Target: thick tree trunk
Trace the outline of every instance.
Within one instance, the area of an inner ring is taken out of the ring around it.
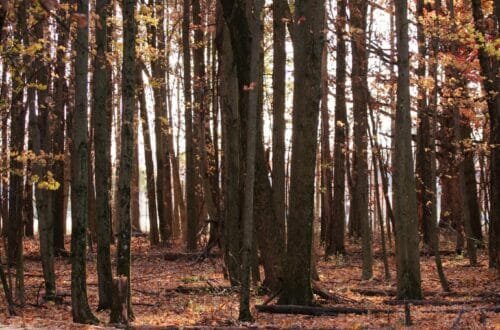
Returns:
[[[46,159],[46,166],[34,165],[35,172],[43,182],[35,186],[36,203],[38,218],[38,228],[40,240],[40,255],[41,255],[45,289],[45,299],[50,300],[54,300],[56,293],[56,282],[54,264],[54,244],[53,240],[54,234],[53,200],[54,180],[53,176],[48,173],[52,171],[52,160]],[[51,121],[53,111],[52,105],[47,102],[49,94],[48,92],[50,85],[49,79],[50,75],[49,65],[43,61],[43,57],[51,51],[46,44],[42,49],[42,53],[38,54],[36,59],[35,66],[38,70],[37,81],[39,88],[37,92],[38,110],[38,119],[34,113],[33,119],[37,121],[33,123],[33,127],[36,133],[32,140],[33,146],[33,151],[38,155],[50,155],[53,151],[53,140],[52,142],[53,129]],[[43,14],[37,16],[38,21],[35,28],[38,40],[50,40],[47,22],[47,15]]]
[[[295,78],[294,83],[292,149],[290,189],[290,206],[288,227],[287,250],[284,266],[284,274],[283,289],[279,300],[280,304],[310,305],[312,301],[311,274],[312,270],[311,259],[314,210],[314,185],[319,107],[321,98],[321,61],[323,44],[322,40],[324,31],[325,2],[321,0],[312,1],[295,1],[295,22],[300,20],[301,24],[294,25],[292,36],[294,55]]]
[[[92,313],[88,304],[86,284],[86,234],[88,219],[88,141],[88,134],[87,130],[88,124],[87,108],[88,88],[88,41],[89,29],[87,24],[80,24],[77,28],[75,70],[75,107],[73,117],[71,163],[72,167],[71,176],[71,204],[72,218],[71,251],[72,256],[71,289],[73,321],[79,323],[97,323],[97,319]],[[88,13],[89,9],[87,0],[78,1],[77,13],[88,21]]]
[[[496,30],[494,30],[495,24],[485,24],[481,1],[477,0],[472,0],[472,9],[475,29],[482,35],[477,37],[477,41],[480,47],[478,48],[481,72],[484,77],[483,86],[486,94],[490,123],[490,130],[489,145],[491,146],[490,157],[490,201],[491,205],[490,218],[490,256],[489,261],[490,267],[496,267],[500,274],[500,148],[498,147],[500,144],[500,73],[499,75],[500,62],[494,54],[488,54],[483,44],[487,33],[489,39],[494,40],[500,35],[500,25],[498,21],[500,16],[500,5],[499,1],[494,1],[494,14],[489,19],[496,19]],[[494,27],[485,32],[485,26],[492,26]]]
[[[121,146],[119,180],[118,190],[119,192],[119,203],[118,218],[120,222],[117,249],[117,275],[127,277],[129,298],[128,301],[128,314],[129,320],[133,318],[132,306],[130,296],[131,292],[130,288],[131,282],[131,216],[130,212],[131,192],[131,183],[134,140],[134,119],[136,112],[135,92],[136,82],[136,40],[135,1],[131,0],[123,0],[123,53],[122,76],[122,115]]]
[[[110,249],[111,227],[111,198],[110,156],[110,119],[111,105],[108,99],[110,95],[108,80],[110,76],[111,68],[106,58],[108,47],[108,35],[107,18],[111,9],[109,0],[96,0],[96,12],[99,16],[100,28],[96,29],[96,56],[94,64],[94,101],[92,110],[95,123],[94,131],[95,159],[95,166],[96,210],[97,266],[99,301],[98,310],[111,308],[112,294],[112,273]]]
[[[242,219],[243,223],[242,248],[242,263],[241,286],[239,316],[239,321],[252,321],[253,319],[250,310],[250,265],[252,252],[254,227],[254,196],[257,131],[257,109],[259,105],[259,87],[254,87],[242,92],[247,94],[248,100],[248,104],[246,122],[246,162],[245,166],[246,172],[244,186],[245,191],[244,198]],[[237,66],[240,71],[239,76],[241,80],[241,70],[245,68],[249,68],[248,76],[249,80],[245,82],[248,86],[255,84],[259,85],[261,69],[260,60],[263,29],[261,21],[261,12],[265,1],[259,0],[248,1],[245,5],[245,20],[240,23],[243,29],[248,29],[249,35],[241,34],[245,43],[250,43],[246,47],[250,46],[250,54],[249,63],[244,66],[238,61]]]
[[[407,0],[395,0],[395,6],[398,62],[397,99],[395,135],[394,184],[394,210],[396,221],[396,257],[397,279],[397,293],[398,299],[422,299],[422,294],[420,276],[420,256],[418,246],[418,228],[417,205],[413,167],[413,157],[412,152],[410,104],[409,59],[408,11]]]
[[[223,192],[224,209],[223,224],[224,232],[222,245],[223,245],[225,261],[229,278],[231,285],[238,285],[240,277],[239,267],[240,263],[240,250],[241,246],[240,237],[240,215],[241,203],[239,195],[240,179],[240,170],[241,166],[240,161],[241,146],[240,139],[240,124],[238,106],[238,82],[234,55],[231,43],[229,28],[223,16],[222,8],[219,4],[217,11],[217,45],[219,56],[220,80],[220,92],[223,129],[223,167],[224,171]]]

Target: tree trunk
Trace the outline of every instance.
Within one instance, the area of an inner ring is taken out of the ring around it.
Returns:
[[[186,189],[187,227],[187,251],[195,251],[197,248],[197,230],[199,207],[197,199],[196,188],[195,149],[195,145],[193,127],[193,110],[191,102],[191,65],[190,42],[190,0],[183,0],[183,7],[182,34],[183,54],[183,58],[184,76],[183,74],[184,86],[185,118],[186,157],[186,177],[185,181]]]
[[[422,294],[420,276],[420,255],[418,247],[418,228],[417,205],[413,167],[413,159],[411,143],[411,126],[410,105],[409,56],[408,13],[407,0],[395,0],[395,9],[396,20],[398,72],[397,89],[397,100],[395,128],[394,191],[394,212],[396,220],[396,257],[397,279],[397,293],[398,299],[422,299]]]
[[[272,194],[273,206],[275,213],[275,218],[277,222],[282,224],[283,235],[284,233],[284,226],[286,221],[285,160],[285,134],[286,124],[285,120],[286,78],[286,49],[285,45],[286,31],[286,24],[285,19],[287,15],[286,11],[288,4],[285,0],[273,1],[273,74],[272,78],[273,100],[272,156]]]
[[[427,89],[424,85],[424,80],[426,77],[426,62],[427,48],[423,22],[424,18],[424,0],[418,0],[416,7],[417,9],[416,14],[418,19],[417,30],[418,52],[418,65],[416,71],[419,80],[418,85],[417,107],[418,115],[417,143],[416,160],[416,178],[417,190],[418,212],[420,229],[423,235],[423,241],[425,245],[430,246],[431,241],[430,234],[433,214],[432,213],[436,206],[432,204],[432,199],[435,193],[435,187],[431,186],[434,174],[431,170],[431,154],[433,151],[430,147],[431,142],[430,131],[430,121],[431,111],[436,109],[427,106]],[[433,61],[437,61],[437,54],[434,54]],[[436,51],[432,49],[433,53]]]
[[[87,130],[88,124],[87,108],[88,88],[88,39],[89,31],[88,24],[80,24],[77,28],[75,70],[75,105],[72,128],[71,193],[72,226],[71,241],[72,266],[71,279],[72,314],[74,323],[97,323],[97,319],[92,313],[88,304],[86,284],[86,234],[88,219],[88,141],[88,134]],[[78,1],[77,13],[88,21],[88,13],[89,9],[87,0]]]
[[[254,220],[257,233],[257,244],[259,247],[261,260],[264,270],[265,277],[262,286],[268,289],[272,292],[276,292],[281,289],[282,269],[282,262],[285,251],[285,217],[278,218],[276,210],[277,205],[273,200],[273,192],[269,178],[269,166],[264,144],[264,118],[263,104],[264,98],[264,86],[263,82],[264,54],[263,47],[259,45],[260,56],[259,65],[258,91],[257,128],[257,134],[255,163],[255,186],[254,209]],[[256,36],[261,39],[263,35]],[[262,29],[257,32],[262,34]]]
[[[330,119],[328,105],[329,90],[328,86],[329,82],[328,71],[328,60],[327,43],[325,39],[325,45],[323,46],[321,78],[322,82],[321,117],[321,147],[320,151],[321,157],[320,164],[321,182],[319,186],[321,187],[320,194],[321,198],[320,233],[320,243],[328,244],[328,238],[331,236],[329,230],[332,226],[332,207],[333,197],[332,186],[333,176],[332,169],[333,165],[330,147],[330,126],[329,121]]]
[[[57,48],[55,69],[54,96],[54,107],[52,115],[53,135],[53,150],[55,157],[53,167],[54,178],[60,183],[60,187],[54,192],[53,201],[54,242],[54,246],[55,254],[59,254],[60,252],[65,250],[64,240],[66,225],[66,216],[64,204],[64,193],[67,188],[67,184],[64,173],[65,163],[65,106],[67,105],[68,89],[65,72],[66,72],[66,53],[65,49],[68,45],[69,33],[62,26],[58,24],[57,29]],[[64,15],[58,13],[58,17],[65,22]],[[65,5],[65,0],[59,2]]]
[[[149,122],[147,108],[146,98],[142,76],[142,71],[137,74],[138,93],[142,130],[143,134],[146,171],[146,178],[147,192],[149,216],[149,222],[150,226],[149,235],[151,245],[155,246],[159,244],[159,238],[158,223],[156,201],[156,195],[153,158],[151,144],[151,140],[149,128]]]
[[[336,55],[336,85],[335,108],[334,160],[334,170],[332,218],[331,227],[329,231],[331,237],[327,242],[326,254],[329,255],[345,253],[345,246],[344,242],[345,232],[345,194],[346,158],[347,148],[346,144],[347,126],[347,118],[345,88],[346,78],[346,57],[345,26],[347,17],[345,0],[337,0],[337,7],[336,32],[337,43]]]
[[[128,287],[128,315],[129,319],[133,318],[132,307],[130,297],[131,292],[130,288],[131,284],[131,216],[130,212],[131,192],[131,183],[134,140],[134,119],[136,112],[135,92],[136,82],[136,47],[135,43],[136,37],[136,24],[134,16],[135,10],[135,1],[131,0],[123,0],[123,53],[122,76],[122,115],[121,146],[119,180],[119,222],[120,220],[117,250],[117,275],[127,277]]]
[[[141,232],[140,221],[140,210],[139,206],[140,198],[140,194],[139,181],[140,177],[139,170],[139,155],[138,132],[138,117],[139,113],[136,113],[133,120],[134,124],[133,125],[134,132],[133,139],[133,152],[132,169],[130,187],[131,185],[131,196],[130,207],[132,230],[136,232]]]
[[[361,0],[355,0],[349,3],[350,7],[351,17],[350,25],[352,38],[351,49],[352,47],[352,69],[353,111],[354,116],[353,133],[354,154],[353,161],[353,187],[350,211],[351,235],[355,237],[361,235],[362,239],[362,258],[363,262],[362,273],[362,279],[368,279],[372,277],[372,269],[373,265],[371,233],[368,216],[368,162],[367,145],[368,141],[367,134],[368,121],[367,117],[368,93],[367,77],[368,63],[366,48],[366,30],[367,10],[368,2]]]
[[[94,63],[94,101],[92,110],[95,123],[94,131],[96,190],[96,210],[97,266],[99,301],[98,310],[111,308],[112,297],[112,271],[110,250],[111,226],[111,210],[110,195],[111,191],[110,162],[110,119],[111,105],[108,99],[110,95],[108,79],[110,75],[111,68],[106,59],[106,55],[108,48],[108,35],[107,18],[111,9],[109,0],[96,0],[96,12],[99,17],[100,28],[96,28],[96,57]]]
[[[42,268],[44,277],[45,293],[45,300],[51,300],[55,299],[56,293],[56,282],[54,264],[54,244],[53,239],[54,235],[53,224],[54,226],[53,209],[53,191],[57,188],[54,184],[54,179],[51,173],[52,169],[52,161],[46,158],[46,166],[34,165],[34,169],[41,182],[35,186],[36,204],[38,217],[40,244],[40,253],[42,261]],[[47,102],[49,94],[48,92],[50,85],[49,79],[50,75],[49,65],[43,62],[43,57],[51,51],[47,44],[42,49],[42,53],[38,54],[35,62],[35,66],[38,70],[37,83],[39,87],[37,92],[38,110],[38,119],[34,113],[33,116],[34,121],[33,127],[36,132],[32,140],[33,146],[33,150],[38,156],[49,155],[53,152],[52,146],[53,146],[52,136],[53,130],[51,123],[52,113],[52,105]],[[37,40],[50,40],[47,22],[47,17],[44,12],[36,17],[38,21],[35,27]],[[33,203],[30,199],[31,208]]]
[[[500,143],[500,75],[498,74],[500,63],[497,57],[493,54],[488,53],[483,45],[486,35],[492,40],[496,40],[500,33],[500,25],[498,21],[500,16],[500,5],[498,1],[494,1],[494,15],[489,18],[496,17],[496,31],[493,27],[489,31],[485,31],[485,25],[481,1],[477,0],[472,0],[472,9],[475,29],[482,35],[476,37],[479,45],[478,54],[482,74],[485,78],[483,81],[483,86],[486,93],[490,124],[490,130],[489,145],[497,147],[491,147],[490,159],[490,201],[491,205],[490,218],[491,233],[489,242],[490,246],[490,267],[496,267],[500,274],[500,148],[497,148]]]
[[[240,277],[239,269],[241,244],[240,239],[240,212],[241,208],[240,193],[240,171],[241,167],[240,160],[241,149],[240,136],[240,124],[238,106],[238,83],[234,51],[231,43],[229,27],[223,16],[222,5],[217,7],[217,45],[219,56],[221,109],[223,128],[223,162],[224,176],[223,187],[224,215],[223,224],[224,232],[222,245],[224,250],[225,263],[231,285],[238,285]]]
[[[287,251],[285,259],[283,289],[279,300],[280,304],[308,305],[312,303],[311,275],[312,269],[311,261],[314,209],[314,186],[319,106],[321,98],[321,62],[323,43],[322,41],[324,30],[325,2],[320,0],[312,1],[295,1],[295,20],[302,23],[294,26],[292,34],[292,40],[294,52],[294,65],[295,71],[293,105],[293,124],[290,192],[290,202],[287,244]]]

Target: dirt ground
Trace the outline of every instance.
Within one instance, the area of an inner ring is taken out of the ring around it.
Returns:
[[[329,292],[344,300],[343,306],[388,310],[392,312],[366,315],[342,314],[335,316],[316,316],[260,313],[253,309],[254,323],[241,325],[238,321],[238,292],[225,288],[230,285],[223,277],[222,258],[209,259],[199,262],[185,258],[174,260],[172,252],[183,252],[181,247],[151,249],[145,237],[135,237],[133,241],[132,298],[135,320],[131,326],[145,329],[175,327],[246,327],[275,329],[290,328],[333,329],[356,329],[375,328],[398,329],[404,327],[405,309],[403,305],[393,305],[388,302],[395,299],[390,295],[395,289],[395,269],[394,258],[390,256],[391,281],[384,281],[383,265],[379,249],[375,248],[374,279],[361,282],[361,264],[359,246],[349,243],[347,256],[324,261],[322,254],[318,255],[318,270],[320,277],[320,285]],[[450,296],[442,293],[433,258],[429,256],[422,256],[421,261],[423,288],[427,300],[432,300],[439,305],[410,305],[410,314],[414,329],[475,329],[500,329],[500,314],[487,310],[500,305],[500,280],[495,272],[488,269],[486,251],[481,249],[478,267],[469,267],[467,259],[451,253],[443,256],[444,268],[453,292]],[[68,258],[56,258],[57,292],[63,296],[63,303],[59,305],[42,301],[43,291],[43,279],[36,240],[26,240],[25,245],[26,251],[25,280],[27,305],[16,309],[19,315],[14,317],[8,317],[3,292],[0,293],[0,327],[15,328],[86,329],[109,328],[109,312],[95,312],[101,323],[99,327],[73,324],[71,318],[70,283],[70,264]],[[95,263],[95,253],[88,253],[88,291],[91,307],[95,310],[97,303],[97,281]],[[259,290],[255,288],[252,304],[261,304],[269,297],[257,294]],[[340,306],[318,298],[319,303],[325,306]],[[441,250],[451,250],[452,246],[442,247]],[[375,292],[360,292],[364,288]]]

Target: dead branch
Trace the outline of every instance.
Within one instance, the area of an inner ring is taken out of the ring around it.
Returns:
[[[299,314],[303,315],[324,316],[335,316],[339,314],[361,314],[384,313],[393,313],[394,311],[387,309],[368,309],[364,308],[344,307],[320,307],[310,306],[288,305],[256,305],[255,307],[257,311],[265,313],[286,314]]]

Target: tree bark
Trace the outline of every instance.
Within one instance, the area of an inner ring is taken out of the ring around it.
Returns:
[[[345,28],[347,17],[346,9],[347,5],[345,0],[337,0],[336,36],[337,40],[336,58],[337,62],[336,67],[336,85],[335,106],[334,151],[334,171],[332,217],[331,227],[329,231],[331,237],[327,242],[326,254],[329,255],[345,253],[345,245],[344,241],[345,235],[345,191],[346,169],[346,156],[347,152],[346,137],[348,133],[347,128],[347,118],[345,88],[346,78],[346,57]]]
[[[87,108],[88,88],[88,43],[89,30],[88,26],[89,8],[87,0],[78,1],[77,12],[85,20],[85,24],[79,24],[77,28],[75,70],[75,107],[73,115],[71,163],[72,167],[71,174],[71,204],[72,218],[71,251],[72,256],[71,287],[72,309],[73,321],[79,323],[97,323],[97,319],[92,313],[88,304],[86,284],[86,234],[88,219],[88,136],[87,128],[88,124]]]
[[[368,67],[368,60],[366,48],[366,27],[368,2],[361,0],[354,0],[349,3],[351,15],[350,26],[352,38],[351,46],[352,50],[352,70],[351,74],[353,94],[353,114],[354,118],[353,131],[353,139],[354,149],[352,178],[353,182],[352,198],[350,208],[350,234],[355,237],[361,235],[362,239],[362,258],[363,262],[362,273],[362,279],[368,279],[373,276],[372,269],[373,265],[371,233],[368,216],[368,156],[367,151],[368,141],[367,134],[368,120],[367,115],[368,97],[367,73]]]
[[[272,154],[272,194],[273,206],[276,220],[284,236],[286,220],[286,198],[285,183],[286,179],[285,172],[285,136],[286,124],[285,120],[286,78],[286,49],[285,45],[286,31],[286,27],[285,18],[287,18],[286,10],[288,5],[287,1],[283,0],[273,1],[273,77],[272,75],[273,100]]]
[[[54,192],[53,201],[54,243],[55,254],[59,254],[60,252],[65,250],[64,239],[66,228],[66,216],[64,204],[64,193],[67,188],[67,184],[64,173],[65,163],[65,132],[66,128],[65,121],[65,107],[67,106],[68,90],[65,73],[66,71],[66,48],[68,44],[69,34],[63,26],[57,25],[57,49],[56,56],[54,89],[53,93],[54,105],[52,122],[53,126],[53,150],[55,157],[53,167],[54,178],[60,183],[59,189]],[[67,21],[62,10],[57,12],[59,18],[63,23]],[[64,4],[68,2],[63,0],[59,3]]]
[[[149,128],[149,123],[144,85],[142,77],[142,72],[139,72],[137,76],[138,82],[138,95],[142,128],[144,144],[144,151],[146,167],[146,178],[147,192],[150,228],[149,233],[150,243],[154,246],[159,244],[159,239],[158,222],[156,200],[156,195],[153,158],[151,144],[151,138]]]
[[[197,230],[199,207],[197,199],[196,190],[195,149],[195,145],[193,127],[193,117],[191,85],[191,65],[190,42],[190,0],[183,0],[182,34],[184,76],[183,74],[184,86],[185,118],[186,159],[186,176],[185,183],[186,187],[187,229],[187,251],[195,251],[197,248]]]
[[[294,54],[294,65],[295,71],[293,105],[293,119],[290,194],[290,202],[288,228],[287,249],[284,266],[284,274],[283,289],[279,300],[280,304],[310,305],[312,301],[311,274],[312,269],[311,260],[313,227],[314,209],[314,186],[319,106],[321,98],[321,61],[323,44],[322,40],[324,31],[325,2],[321,0],[312,1],[295,1],[295,21],[301,23],[293,26],[292,39]]]
[[[98,310],[110,308],[112,299],[112,273],[110,247],[111,229],[111,210],[110,195],[111,191],[110,162],[110,119],[109,113],[111,112],[109,98],[110,94],[108,81],[111,69],[106,57],[108,49],[108,36],[107,17],[111,11],[110,0],[96,0],[96,12],[98,16],[100,28],[96,28],[96,57],[94,63],[94,101],[92,110],[95,123],[94,131],[96,191],[96,210],[97,266],[99,301]]]
[[[241,148],[240,125],[238,105],[238,82],[235,61],[235,57],[230,37],[229,26],[224,18],[222,5],[217,6],[217,46],[219,55],[221,112],[223,127],[223,188],[224,214],[223,219],[224,233],[222,242],[226,267],[231,285],[238,285],[240,277],[239,269],[241,244],[240,239],[240,212],[241,208],[240,193],[240,171],[241,167],[240,160]]]
[[[407,0],[395,0],[395,11],[396,19],[398,76],[397,85],[397,99],[395,131],[394,188],[394,212],[396,220],[396,257],[397,279],[397,293],[398,299],[422,299],[420,276],[420,258],[418,246],[418,228],[417,205],[413,167],[413,159],[411,143],[411,124],[410,107],[409,56],[408,13]]]
[[[119,192],[119,229],[117,249],[117,275],[126,277],[128,284],[128,315],[129,319],[133,319],[132,307],[130,298],[131,290],[131,216],[130,212],[131,194],[131,182],[133,156],[134,138],[134,118],[136,113],[135,90],[137,77],[135,64],[136,58],[136,47],[135,43],[136,37],[135,6],[135,1],[131,0],[124,0],[122,8],[123,12],[123,53],[122,76],[122,114],[121,147],[119,177],[119,184],[118,188]]]
[[[500,16],[500,5],[498,1],[494,1],[493,16],[489,17],[496,17],[496,30],[493,28],[486,31],[485,26],[486,26],[481,1],[477,0],[472,0],[472,10],[474,21],[474,26],[477,32],[481,33],[483,40],[478,36],[476,37],[479,45],[478,54],[482,75],[484,76],[483,85],[486,95],[490,125],[490,130],[489,145],[491,146],[490,157],[490,201],[491,205],[490,218],[490,254],[489,263],[490,267],[496,267],[500,274],[500,148],[498,147],[500,144],[500,77],[499,73],[500,62],[494,54],[489,54],[484,47],[484,40],[495,40],[500,35],[500,25],[498,21]]]

